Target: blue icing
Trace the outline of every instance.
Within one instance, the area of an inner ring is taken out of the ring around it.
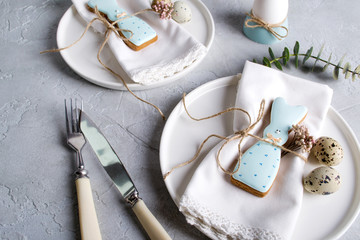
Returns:
[[[133,37],[129,41],[133,43],[134,45],[139,46],[151,40],[156,37],[156,32],[145,22],[141,19],[135,16],[130,17],[125,19],[117,23],[118,27],[122,29],[126,29],[132,31]],[[117,15],[122,13],[126,13],[126,11],[118,6],[116,0],[91,0],[87,3],[89,7],[94,8],[97,6],[99,11],[107,15],[108,19],[113,22],[124,17],[117,17]],[[126,31],[120,31],[126,38],[131,38],[131,33]]]
[[[264,193],[268,191],[272,185],[279,170],[281,153],[281,149],[265,142],[259,141],[249,148],[243,155],[241,159],[242,167],[235,166],[235,169],[239,169],[231,176],[235,179],[243,183],[260,192]],[[277,144],[282,145],[288,140],[288,131],[293,125],[298,123],[306,116],[307,110],[304,106],[291,106],[285,103],[284,98],[276,98],[272,104],[271,115],[271,123],[264,129],[263,138],[268,138],[268,134],[271,134],[273,138],[277,139]]]

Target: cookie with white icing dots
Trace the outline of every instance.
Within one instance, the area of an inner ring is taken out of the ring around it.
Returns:
[[[158,37],[154,29],[148,25],[145,21],[135,16],[128,17],[128,15],[126,11],[118,6],[116,0],[90,0],[88,3],[89,10],[92,11],[97,7],[98,11],[105,15],[110,22],[114,22],[122,18],[126,18],[123,20],[118,22],[117,24],[120,29],[128,30],[130,31],[119,31],[120,35],[128,39],[124,41],[132,50],[138,51],[146,47],[157,40]]]
[[[235,185],[259,197],[265,197],[271,188],[279,170],[281,154],[281,149],[269,143],[258,141],[255,145],[251,146],[243,155],[240,162],[235,168],[235,172],[231,177],[231,182]],[[263,138],[273,142],[279,145],[284,145],[288,138],[288,133],[292,126],[301,122],[305,119],[307,112],[306,106],[291,106],[287,104],[283,98],[276,98],[272,104],[270,124],[265,129],[263,133]]]

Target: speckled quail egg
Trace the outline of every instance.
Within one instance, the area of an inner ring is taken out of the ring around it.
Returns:
[[[321,137],[316,140],[316,141],[313,147],[313,152],[315,156],[319,161],[321,163],[329,166],[333,166],[337,165],[342,161],[343,157],[343,149],[342,147],[336,140],[329,137]]]
[[[176,22],[181,23],[189,22],[190,21],[192,17],[192,13],[190,8],[188,4],[186,2],[180,1],[176,1],[174,4],[173,9],[174,9],[172,13],[172,20],[173,18]]]
[[[333,168],[327,166],[323,166],[315,169],[307,175],[304,179],[304,187],[308,192],[316,194],[324,195],[328,195],[333,193],[337,191],[340,187],[341,182],[339,173]]]

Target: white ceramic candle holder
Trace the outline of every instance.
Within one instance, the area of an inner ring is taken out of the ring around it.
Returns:
[[[263,44],[273,44],[279,42],[284,39],[287,35],[288,31],[288,22],[287,18],[288,12],[288,0],[254,0],[253,8],[249,15],[246,17],[243,29],[244,34],[250,39],[256,42]]]

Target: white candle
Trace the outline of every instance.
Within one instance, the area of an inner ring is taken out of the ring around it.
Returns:
[[[273,24],[279,23],[283,21],[287,16],[288,12],[288,0],[254,0],[253,10],[253,14],[257,17],[261,18],[262,19],[268,23]]]

